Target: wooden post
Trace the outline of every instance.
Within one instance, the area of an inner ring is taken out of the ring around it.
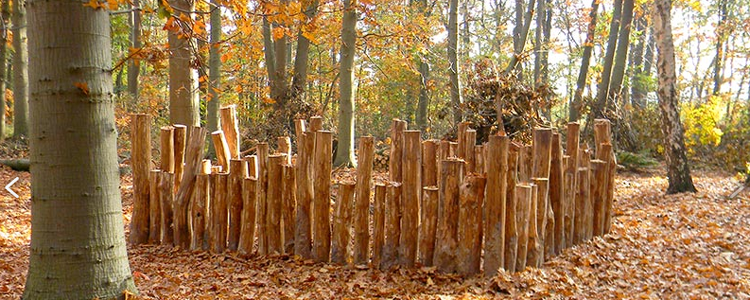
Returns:
[[[194,193],[191,199],[191,223],[191,241],[190,250],[197,250],[206,249],[207,244],[205,239],[206,233],[206,213],[209,189],[209,174],[201,173],[196,176]]]
[[[457,127],[457,138],[456,143],[457,141],[456,151],[454,152],[456,157],[462,159],[466,160],[466,140],[465,135],[467,130],[470,129],[469,126],[471,123],[467,121],[459,123]]]
[[[585,230],[584,235],[584,240],[590,240],[593,236],[593,200],[591,196],[591,182],[594,178],[592,176],[592,170],[590,162],[591,160],[591,150],[584,148],[582,157],[580,161],[582,166],[586,167],[588,176],[588,184],[580,186],[584,189],[585,208],[584,211],[585,221],[584,226]]]
[[[478,273],[480,269],[480,265],[482,238],[482,208],[486,182],[486,178],[481,175],[467,175],[461,185],[460,190],[458,235],[459,239],[458,248],[458,273],[465,275],[472,275]]]
[[[295,226],[296,218],[295,213],[296,201],[296,184],[295,167],[286,163],[282,167],[282,184],[283,182],[282,200],[283,248],[285,254],[294,254],[295,242]]]
[[[460,183],[461,174],[463,173],[464,161],[457,159],[449,159],[441,162],[441,186],[439,186],[439,199],[438,222],[435,254],[433,261],[438,271],[445,273],[452,273],[457,270],[458,256],[457,258],[458,240],[458,230]]]
[[[297,146],[298,154],[296,181],[297,186],[296,190],[297,194],[295,238],[295,253],[303,258],[307,259],[312,258],[311,253],[311,241],[312,237],[311,220],[311,210],[314,192],[312,178],[313,180],[312,162],[313,164],[313,154],[315,142],[315,134],[310,132],[306,132],[298,136],[298,142]]]
[[[240,139],[237,115],[236,109],[236,105],[232,104],[221,108],[219,112],[221,121],[221,129],[224,133],[227,142],[229,154],[228,159],[238,159],[240,154]]]
[[[232,251],[236,251],[238,247],[242,226],[241,221],[243,206],[242,186],[244,178],[248,177],[248,170],[246,161],[239,159],[230,159],[230,168],[229,179],[227,187],[227,194],[229,211],[228,246],[228,250]]]
[[[243,178],[242,194],[243,200],[242,221],[242,225],[238,247],[238,252],[243,255],[250,255],[253,251],[256,222],[256,206],[258,181],[256,177]]]
[[[437,179],[438,175],[437,170],[438,143],[437,140],[426,140],[422,142],[422,162],[421,177],[422,181],[421,186],[422,188],[432,186],[437,186]]]
[[[248,155],[250,156],[245,156],[244,159],[247,163],[248,175],[248,177],[253,177],[257,179],[258,177],[258,156],[256,155]]]
[[[563,247],[570,247],[574,245],[573,240],[575,219],[576,215],[576,201],[578,165],[580,130],[580,124],[572,122],[567,124],[566,144],[566,148],[565,152],[568,157],[565,167],[564,198],[567,204],[564,219],[564,231],[566,238],[565,243]]]
[[[518,181],[520,182],[527,183],[531,182],[533,165],[532,156],[533,151],[531,146],[521,146],[519,151],[518,168]]]
[[[355,189],[355,183],[346,182],[348,183],[340,183],[337,195],[336,208],[336,215],[333,224],[333,230],[331,250],[331,263],[346,264],[348,251],[347,248],[350,238],[349,228],[351,224],[352,210],[352,205]]]
[[[161,175],[162,177],[160,181],[160,193],[161,199],[160,203],[161,213],[161,243],[167,245],[173,245],[173,240],[174,236],[173,231],[173,205],[174,195],[173,191],[174,181],[174,174],[162,172]]]
[[[545,244],[545,255],[550,256],[555,255],[561,252],[563,248],[565,238],[564,231],[564,217],[566,209],[566,202],[563,197],[564,168],[562,147],[560,134],[554,133],[552,137],[552,146],[550,167],[549,188],[549,198],[554,219],[554,225],[551,233],[548,226],[547,237],[552,237],[553,242]],[[547,248],[548,244],[552,248]],[[550,224],[548,220],[548,225]]]
[[[506,203],[508,167],[509,143],[509,138],[506,136],[493,136],[489,137],[487,148],[487,174],[486,197],[484,204],[485,225],[484,230],[484,274],[488,277],[494,276],[500,268],[504,266],[505,242]]]
[[[304,135],[307,130],[307,123],[305,119],[295,119],[294,123],[295,125],[295,132],[298,144],[301,143],[301,136]],[[298,151],[299,153],[299,148]]]
[[[583,163],[583,159],[579,158],[581,161],[581,165],[578,169],[575,198],[575,214],[573,218],[574,222],[573,239],[573,245],[581,243],[586,238],[586,219],[586,210],[591,208],[587,206],[589,195],[589,187],[590,185],[588,164]],[[589,154],[585,151],[580,151],[579,156],[584,157]]]
[[[549,180],[546,178],[532,178],[532,182],[534,183],[536,190],[534,193],[534,199],[532,199],[532,210],[530,220],[536,223],[530,226],[536,230],[535,233],[529,230],[529,239],[528,250],[527,265],[539,268],[544,261],[544,254],[545,245],[542,237],[545,232],[547,209],[539,209],[545,201],[543,200],[547,197],[549,186]]]
[[[323,130],[323,120],[321,116],[312,116],[311,118],[310,116],[309,127],[309,132],[313,134],[313,135],[318,131]]]
[[[212,206],[211,210],[212,228],[213,229],[212,250],[216,253],[223,253],[226,247],[228,219],[227,212],[227,186],[229,175],[228,173],[219,173],[214,176],[215,180],[214,191],[214,197],[211,202]]]
[[[173,125],[174,129],[173,137],[174,139],[173,146],[174,144],[174,162],[175,184],[175,193],[179,190],[183,177],[186,150],[187,138],[187,126],[179,124]]]
[[[226,140],[224,132],[220,130],[211,133],[213,143],[216,154],[217,160],[219,164],[222,168],[222,172],[229,172],[229,162],[231,155],[229,150],[229,146]]]
[[[148,242],[151,244],[156,244],[160,243],[161,233],[161,184],[160,184],[162,176],[160,170],[156,169],[150,171],[149,176],[150,185],[149,186],[150,191],[149,196],[149,235]]]
[[[421,132],[417,130],[406,130],[404,133],[404,148],[402,165],[403,177],[401,206],[402,208],[401,235],[399,243],[399,251],[400,265],[410,267],[414,266],[417,254],[419,222],[419,205],[421,190],[421,181],[420,177],[421,165]]]
[[[277,137],[277,149],[276,153],[281,154],[285,154],[287,155],[287,159],[284,163],[288,164],[291,162],[292,150],[291,144],[291,140],[289,136],[280,136],[282,137]]]
[[[447,140],[441,140],[439,146],[438,153],[437,151],[436,170],[436,177],[437,181],[436,185],[440,186],[439,185],[439,181],[441,180],[441,166],[442,168],[441,162],[449,158],[451,153],[451,149],[450,148],[451,142]]]
[[[525,183],[515,185],[515,192],[516,202],[518,205],[518,211],[516,216],[518,243],[518,247],[515,266],[515,271],[522,271],[525,269],[527,262],[527,256],[529,237],[533,232],[530,225],[535,224],[530,222],[531,212],[531,207],[533,196],[533,186]]]
[[[165,126],[161,127],[160,134],[160,160],[161,168],[162,172],[169,173],[174,173],[174,127],[170,126]]]
[[[131,166],[133,174],[133,208],[130,226],[130,234],[129,239],[131,245],[135,245],[147,243],[149,239],[149,223],[150,211],[149,207],[150,201],[149,199],[150,187],[149,175],[151,160],[150,117],[145,114],[131,114],[131,121],[132,126],[131,135],[132,150],[131,157]]]
[[[369,257],[369,223],[370,191],[372,177],[374,153],[374,138],[371,136],[360,137],[358,149],[358,159],[356,183],[356,190],[354,208],[354,238],[353,261],[355,265],[366,265]]]
[[[604,151],[601,147],[602,144],[611,144],[611,124],[609,120],[605,119],[594,119],[594,131],[595,145],[596,153],[595,154],[597,159],[601,159]]]
[[[477,145],[474,147],[475,173],[481,174],[485,174],[486,172],[485,167],[486,169],[485,162],[485,146],[483,145]]]
[[[436,235],[438,212],[439,190],[437,186],[429,186],[423,188],[422,202],[421,211],[422,210],[419,235],[419,260],[422,266],[433,266],[433,261],[436,239]]]
[[[458,158],[459,146],[457,142],[449,142],[449,155],[448,157]]]
[[[258,166],[258,198],[256,210],[257,214],[256,218],[258,225],[257,224],[258,244],[258,251],[260,255],[264,255],[268,254],[268,232],[266,220],[267,212],[267,197],[268,179],[267,175],[268,169],[267,164],[268,166],[269,147],[267,143],[263,142],[257,144]]]
[[[190,139],[187,148],[187,157],[185,169],[179,171],[182,173],[182,182],[176,193],[174,201],[174,243],[184,249],[190,248],[190,237],[188,220],[190,200],[194,193],[195,183],[198,172],[201,167],[203,155],[203,149],[205,141],[205,129],[198,127],[192,127],[190,135]],[[180,165],[184,165],[181,161]]]
[[[380,268],[385,236],[385,214],[386,194],[387,190],[385,185],[380,183],[375,184],[374,201],[373,228],[372,249],[371,268]]]
[[[332,133],[329,131],[318,130],[315,134],[314,182],[315,187],[314,191],[313,216],[314,219],[313,224],[314,228],[313,235],[313,259],[317,262],[328,262],[330,257],[331,236],[330,213],[330,199],[331,193],[330,189],[332,162]]]
[[[466,162],[466,167],[465,174],[470,174],[476,172],[476,159],[475,154],[476,138],[477,134],[476,130],[472,129],[467,129],[464,133],[464,145],[465,149],[463,150],[464,158]]]
[[[390,180],[394,182],[402,182],[402,162],[404,143],[404,132],[407,128],[407,122],[402,120],[394,119],[391,129],[391,148],[389,160],[389,170]]]
[[[212,170],[212,166],[211,161],[210,159],[203,159],[201,163],[199,174],[211,174]]]
[[[510,143],[508,154],[508,173],[506,181],[506,197],[505,220],[504,262],[505,270],[510,271],[514,271],[516,267],[519,239],[519,226],[517,222],[520,206],[517,202],[516,192],[517,178],[517,167],[519,156],[519,152],[520,146],[515,143]]]
[[[603,234],[609,233],[611,229],[612,221],[611,219],[613,206],[615,187],[616,166],[617,166],[616,158],[610,144],[604,143],[602,146],[603,153],[605,153],[603,156],[603,161],[607,162],[607,178],[606,193],[604,213],[604,221]],[[605,155],[609,152],[609,156]]]
[[[282,165],[286,159],[286,155],[282,154],[274,154],[268,156],[268,179],[267,201],[266,224],[268,244],[268,254],[283,254],[282,241],[282,229],[281,227],[283,175]]]
[[[397,263],[398,250],[399,246],[399,239],[401,235],[401,204],[402,190],[401,183],[395,182],[389,182],[387,188],[387,193],[385,205],[385,231],[386,235],[382,252],[380,268],[385,271]]]
[[[604,233],[604,214],[606,207],[607,171],[607,162],[596,159],[590,162],[591,166],[591,175],[590,190],[592,202],[592,211],[593,215],[592,220],[592,236],[602,236]]]

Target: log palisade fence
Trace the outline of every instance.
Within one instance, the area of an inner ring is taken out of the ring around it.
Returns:
[[[279,137],[276,151],[271,151],[268,144],[259,142],[254,155],[241,157],[235,106],[228,106],[221,110],[222,130],[210,133],[217,155],[217,165],[203,158],[206,129],[179,125],[163,127],[160,131],[160,169],[150,170],[150,118],[146,115],[133,115],[132,148],[134,183],[134,200],[130,239],[131,244],[151,243],[175,245],[183,249],[238,252],[243,255],[293,254],[316,261],[384,269],[392,267],[434,266],[441,272],[470,275],[482,272],[490,277],[500,270],[521,271],[528,266],[537,267],[564,249],[610,232],[616,161],[610,141],[610,122],[602,119],[595,121],[595,149],[579,145],[579,123],[568,123],[564,137],[550,128],[535,128],[531,145],[516,144],[503,134],[491,136],[485,145],[476,145],[477,133],[466,123],[459,124],[458,141],[421,140],[420,131],[408,130],[405,121],[393,120],[388,182],[373,182],[374,140],[368,136],[359,139],[356,182],[339,182],[332,200],[332,132],[323,129],[321,117],[296,121],[297,154],[292,155],[290,137]]]

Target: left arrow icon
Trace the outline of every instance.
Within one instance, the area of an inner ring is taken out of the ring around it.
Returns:
[[[10,183],[5,186],[5,189],[10,193],[16,198],[19,198],[18,194],[15,193],[11,188],[12,185],[16,183],[19,179],[19,177],[17,177],[10,182]]]

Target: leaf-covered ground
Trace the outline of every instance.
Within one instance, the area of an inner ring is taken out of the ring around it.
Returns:
[[[738,183],[729,174],[703,171],[693,172],[699,193],[664,196],[666,180],[657,169],[651,175],[622,174],[618,176],[613,233],[567,250],[551,259],[540,269],[529,269],[516,274],[503,273],[494,278],[477,277],[462,279],[454,276],[437,274],[432,269],[398,270],[386,272],[314,263],[290,257],[263,257],[241,258],[231,254],[216,255],[204,252],[188,252],[169,247],[144,245],[130,250],[128,255],[142,299],[293,299],[302,298],[321,299],[344,298],[444,299],[523,298],[574,298],[717,299],[750,299],[750,200],[746,191],[733,201],[725,198]],[[0,186],[19,176],[21,180],[13,187],[22,197],[17,200],[4,191],[0,192],[0,299],[18,299],[22,292],[28,265],[30,229],[29,173],[16,172],[4,167],[0,171]],[[129,220],[132,187],[128,176],[122,181],[126,227]]]

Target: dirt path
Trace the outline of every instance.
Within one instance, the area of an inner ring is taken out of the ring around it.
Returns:
[[[705,298],[750,299],[750,200],[747,192],[732,201],[724,198],[738,182],[726,174],[698,171],[694,178],[700,192],[696,194],[665,196],[666,178],[628,174],[618,176],[613,233],[567,250],[549,261],[540,269],[531,269],[515,274],[504,273],[491,279],[477,277],[465,279],[435,273],[432,269],[402,270],[383,272],[319,264],[285,257],[243,259],[232,255],[215,255],[204,252],[191,253],[161,246],[142,246],[129,250],[130,263],[143,299],[237,299],[248,298],[273,299],[370,297],[435,299],[454,298],[547,298],[551,297],[604,299],[618,298],[674,299]],[[0,172],[0,185],[18,176],[22,179],[14,187],[22,198],[16,199],[3,190],[0,197],[0,299],[18,299],[22,292],[27,269],[30,231],[29,175],[2,168]],[[122,183],[126,208],[125,223],[129,222],[130,182],[125,177]]]

